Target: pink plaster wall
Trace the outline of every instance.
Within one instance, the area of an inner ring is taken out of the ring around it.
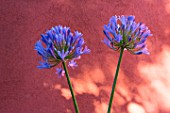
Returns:
[[[170,113],[170,58],[170,0],[0,0],[0,113],[74,113],[74,109],[65,76],[59,79],[55,73],[55,68],[48,70],[40,70],[36,68],[40,59],[34,50],[34,45],[36,41],[40,39],[40,34],[45,32],[45,30],[49,29],[53,26],[61,24],[61,25],[70,26],[72,31],[77,30],[83,33],[86,43],[91,50],[91,54],[82,56],[81,60],[78,61],[79,68],[69,70],[80,109],[81,113],[106,113],[107,109],[107,104],[109,99],[110,91],[119,53],[113,51],[106,47],[101,41],[104,37],[102,30],[103,30],[103,25],[108,23],[109,19],[112,15],[135,15],[137,22],[141,21],[144,23],[151,29],[153,36],[148,39],[148,47],[152,55],[146,56],[147,55],[135,56],[126,52],[124,53],[113,106],[113,113]]]

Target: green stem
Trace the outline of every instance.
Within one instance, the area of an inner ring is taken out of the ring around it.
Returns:
[[[63,61],[62,63],[64,68],[67,80],[71,93],[74,105],[76,113],[79,113],[78,105],[74,94],[72,86],[69,75],[67,70],[66,63]]]
[[[112,86],[112,90],[110,96],[109,106],[108,109],[107,113],[110,113],[111,111],[112,103],[115,89],[118,76],[120,66],[121,62],[124,49],[125,48],[121,47],[120,55],[119,58],[116,71],[114,81]]]

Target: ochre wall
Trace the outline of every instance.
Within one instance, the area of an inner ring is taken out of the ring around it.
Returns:
[[[91,50],[91,54],[82,56],[81,60],[77,61],[79,66],[73,70],[69,69],[70,74],[74,89],[80,109],[81,113],[106,113],[114,74],[119,54],[118,52],[113,51],[108,48],[100,41],[104,39],[103,29],[103,25],[108,23],[110,17],[114,15],[135,15],[137,22],[143,22],[148,26],[154,37],[149,37],[147,41],[149,50],[151,54],[149,56],[145,55],[136,56],[131,54],[126,51],[124,53],[114,99],[113,106],[113,113],[170,113],[170,58],[170,0],[0,0],[0,113],[74,113],[74,108],[68,88],[67,82],[65,77],[59,78],[55,73],[55,68],[42,70],[36,68],[41,57],[39,57],[34,49],[34,44],[41,38],[40,35],[53,26],[58,25],[70,26],[72,32],[77,30],[83,33],[86,43]]]

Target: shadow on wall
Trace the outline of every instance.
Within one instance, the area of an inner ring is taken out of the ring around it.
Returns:
[[[137,66],[138,72],[139,70],[139,75],[135,75],[141,77],[145,82],[138,85],[137,86],[133,85],[129,82],[127,77],[125,73],[124,74],[120,68],[120,73],[118,82],[115,95],[114,103],[114,107],[113,107],[115,112],[128,113],[136,113],[137,110],[138,112],[139,113],[166,113],[170,112],[170,94],[167,92],[170,92],[170,71],[169,67],[170,57],[170,48],[166,46],[164,46],[162,52],[156,56],[152,58],[153,63],[149,63],[141,60]],[[83,73],[76,78],[71,78],[76,96],[83,95],[83,94],[90,95],[94,96],[96,98],[93,98],[92,103],[88,103],[88,107],[91,104],[95,107],[93,112],[96,113],[103,113],[107,111],[107,109],[112,82],[111,80],[107,80],[104,74],[101,70],[100,68],[92,69],[94,70],[89,69],[86,67],[84,67],[84,73]],[[55,84],[52,86],[54,90],[58,90],[60,91],[62,96],[67,100],[71,100],[71,96],[70,92],[68,88],[64,88],[59,84]],[[112,65],[110,69],[114,75],[115,66],[116,65]],[[44,83],[44,87],[45,86],[49,83]],[[109,60],[105,63],[109,64]],[[130,81],[133,82],[135,81]]]

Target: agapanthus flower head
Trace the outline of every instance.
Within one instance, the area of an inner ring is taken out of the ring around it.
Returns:
[[[41,63],[40,61],[40,66],[37,67],[40,68],[50,68],[55,66],[63,62],[70,60],[69,66],[73,67],[77,67],[77,65],[75,61],[73,61],[79,59],[81,55],[90,53],[90,49],[88,49],[86,45],[84,48],[84,45],[85,43],[81,33],[77,31],[76,31],[73,33],[71,32],[69,27],[63,27],[60,25],[58,26],[52,27],[51,29],[46,31],[46,33],[41,35],[42,38],[35,44],[35,49],[40,56],[42,56],[43,61]],[[63,75],[64,73],[62,70],[62,68],[58,68],[57,71],[58,75]],[[42,45],[43,42],[45,46]]]
[[[121,48],[123,48],[130,52],[130,53],[135,54],[149,54],[148,50],[145,43],[148,36],[152,36],[151,32],[150,31],[147,26],[146,26],[140,22],[138,23],[135,22],[135,16],[112,16],[110,19],[109,24],[104,26],[104,30],[103,31],[106,37],[103,41],[108,47],[114,50],[118,50]]]

